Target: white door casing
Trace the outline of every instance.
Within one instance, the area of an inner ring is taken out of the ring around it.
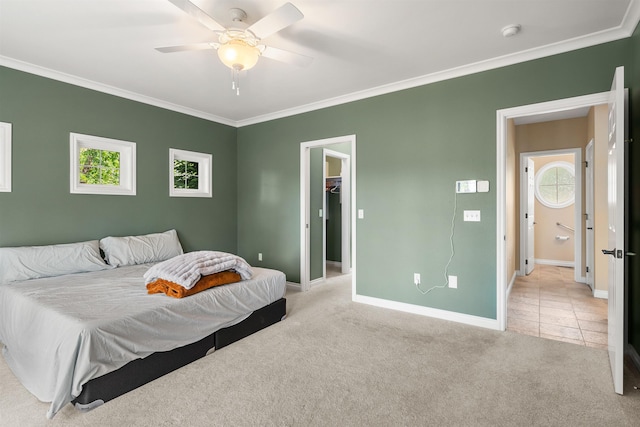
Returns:
[[[608,350],[615,392],[623,395],[624,374],[623,376],[625,337],[624,319],[625,309],[624,304],[626,244],[625,239],[625,130],[626,107],[624,85],[624,67],[618,67],[615,72],[609,98],[608,151],[608,248],[602,250],[609,258],[608,299]]]
[[[352,298],[356,295],[356,247],[356,236],[355,215],[356,207],[355,203],[356,195],[356,135],[346,135],[348,136],[337,137],[305,142],[300,143],[300,283],[302,291],[307,291],[310,287],[309,273],[310,265],[310,231],[309,227],[310,221],[310,148],[327,146],[346,142],[351,144],[351,158],[350,165],[351,179],[349,192],[351,213],[350,214],[351,223],[350,227],[351,239],[351,247],[349,253],[352,271],[351,279],[352,287]]]
[[[497,287],[496,298],[498,330],[506,330],[507,294],[509,279],[507,275],[507,240],[516,238],[513,236],[507,236],[507,203],[506,185],[508,121],[512,119],[540,114],[559,112],[580,108],[606,104],[609,100],[609,92],[602,92],[593,94],[509,108],[496,111],[496,204],[496,255]]]

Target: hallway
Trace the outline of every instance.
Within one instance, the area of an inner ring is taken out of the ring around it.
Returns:
[[[573,281],[574,270],[570,268],[542,265],[537,265],[529,276],[517,276],[508,300],[507,329],[514,332],[591,347],[607,349],[607,300],[593,297],[588,285]]]

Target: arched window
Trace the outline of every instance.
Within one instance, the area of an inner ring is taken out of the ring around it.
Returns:
[[[570,163],[562,161],[555,161],[542,166],[535,176],[535,194],[537,199],[544,205],[551,208],[563,208],[569,206],[575,202],[575,174],[574,165]]]

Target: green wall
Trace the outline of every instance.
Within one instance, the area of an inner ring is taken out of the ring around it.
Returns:
[[[496,319],[496,144],[496,110],[539,102],[605,91],[609,89],[615,67],[619,65],[631,66],[632,40],[626,39],[615,42],[350,103],[238,129],[239,209],[238,249],[242,256],[265,252],[271,266],[284,270],[290,281],[299,281],[299,146],[301,142],[352,134],[357,136],[357,208],[365,210],[365,218],[357,221],[357,294]],[[455,220],[455,254],[448,273],[458,276],[458,289],[437,289],[423,296],[413,285],[413,272],[421,273],[423,289],[443,284],[444,269],[449,256],[449,232],[454,206],[454,182],[463,179],[482,179],[491,181],[490,193],[459,195]],[[465,223],[460,219],[464,209],[479,209],[482,213],[482,223]],[[276,199],[261,198],[265,177],[279,186]]]
[[[0,246],[37,245],[96,239],[109,235],[141,234],[176,229],[185,250],[214,249],[236,252],[237,246],[236,128],[231,127],[6,68],[0,66],[0,121],[12,123],[12,193],[0,193]],[[69,194],[69,131],[135,142],[137,146],[137,196]],[[169,147],[213,154],[213,198],[172,198],[168,197]]]

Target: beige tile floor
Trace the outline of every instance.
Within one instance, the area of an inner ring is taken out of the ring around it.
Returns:
[[[510,293],[508,301],[507,329],[514,332],[586,346],[607,349],[607,300],[592,297],[592,292],[588,285],[573,281],[574,270],[570,268],[541,265],[536,265],[530,276],[518,276]]]

